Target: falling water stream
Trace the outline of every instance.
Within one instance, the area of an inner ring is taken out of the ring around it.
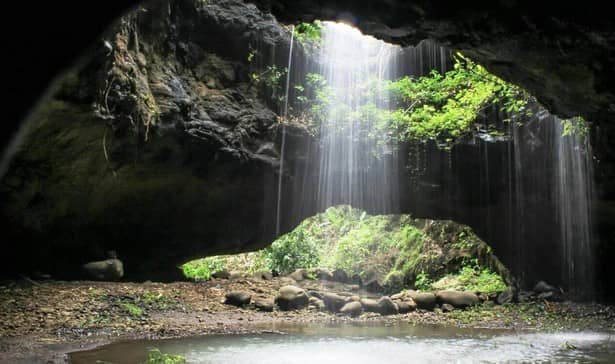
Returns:
[[[276,213],[276,236],[280,236],[280,230],[282,198],[282,184],[284,172],[284,166],[286,143],[286,126],[285,124],[288,118],[288,113],[289,95],[291,71],[293,54],[294,34],[294,27],[291,27],[291,32],[288,62],[288,65],[286,75],[284,103],[283,115],[282,132],[280,150],[280,162],[278,174],[277,200]]]
[[[317,191],[318,211],[333,205],[347,204],[374,212],[387,213],[398,211],[397,158],[397,149],[389,143],[381,143],[386,139],[384,133],[376,127],[377,119],[360,120],[357,116],[361,108],[374,108],[389,109],[389,95],[387,89],[373,86],[381,84],[383,80],[390,80],[395,69],[395,62],[401,48],[362,34],[356,29],[344,24],[325,22],[322,37],[322,45],[319,62],[319,73],[323,75],[331,90],[330,101],[326,111],[326,121],[320,125],[320,147],[318,163],[318,187]]]
[[[322,39],[315,61],[300,72],[320,74],[328,87],[327,100],[318,132],[317,146],[310,151],[303,171],[290,172],[296,176],[293,195],[286,197],[286,207],[294,210],[292,214],[305,217],[334,205],[347,204],[375,214],[409,212],[424,217],[449,218],[473,226],[482,238],[492,245],[526,287],[530,287],[539,279],[549,280],[580,298],[591,298],[589,294],[593,289],[593,252],[591,215],[592,183],[591,147],[587,138],[577,135],[564,135],[563,122],[539,106],[535,116],[518,124],[514,123],[508,128],[509,139],[495,138],[485,132],[478,136],[479,142],[471,141],[450,151],[435,151],[425,143],[397,144],[385,135],[391,131],[377,126],[382,122],[375,112],[370,119],[368,109],[391,109],[392,103],[387,87],[374,87],[385,81],[408,75],[420,77],[434,70],[444,73],[452,68],[452,56],[450,51],[432,41],[423,41],[415,47],[401,48],[363,34],[353,27],[341,23],[323,22]],[[280,165],[277,227],[280,221],[284,157]],[[282,157],[285,153],[285,128],[282,128]],[[438,205],[425,209],[422,205],[429,205],[438,200]],[[433,158],[439,153],[446,155],[440,160]],[[291,85],[287,77],[286,94]],[[415,192],[410,185],[420,186]],[[478,155],[471,154],[477,146]],[[289,111],[286,103],[283,114]]]

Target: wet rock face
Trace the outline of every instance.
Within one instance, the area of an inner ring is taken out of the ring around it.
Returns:
[[[250,44],[259,44],[264,57],[272,57],[276,43],[281,57],[288,36],[272,17],[239,1],[222,0],[211,6],[186,1],[154,2],[145,11],[126,16],[107,32],[94,57],[79,71],[65,78],[54,96],[34,116],[32,125],[0,188],[3,239],[22,242],[10,250],[6,257],[9,262],[1,271],[10,274],[38,270],[50,272],[54,278],[75,278],[83,276],[82,265],[86,262],[100,259],[107,250],[117,250],[125,264],[126,277],[130,279],[167,280],[179,278],[178,265],[192,258],[218,252],[230,252],[263,245],[273,240],[275,233],[275,194],[279,155],[276,144],[276,115],[249,79],[247,56]]]

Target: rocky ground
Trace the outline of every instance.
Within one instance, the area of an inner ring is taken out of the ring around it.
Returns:
[[[294,281],[289,278],[258,279],[252,278],[216,279],[200,283],[185,282],[169,283],[136,283],[32,281],[27,279],[0,285],[0,363],[65,362],[65,353],[127,338],[164,338],[219,333],[234,333],[270,330],[273,323],[304,323],[360,321],[406,322],[414,324],[439,324],[472,327],[503,328],[517,330],[590,330],[615,331],[615,307],[595,304],[578,304],[567,302],[550,302],[541,300],[519,304],[496,305],[490,300],[465,309],[454,308],[449,311],[443,303],[430,310],[417,308],[402,314],[381,315],[375,312],[358,312],[356,317],[330,312],[313,300],[316,291],[321,295],[336,295],[348,302],[362,298],[363,305],[366,298],[381,299],[379,295],[362,291],[355,285],[313,280]],[[290,284],[303,287],[310,297],[310,305],[303,309],[282,311],[275,305],[270,313],[265,303],[273,303],[281,288]],[[250,304],[239,307],[225,302],[230,292],[244,292],[250,296]]]

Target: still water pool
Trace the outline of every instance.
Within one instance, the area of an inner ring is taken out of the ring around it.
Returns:
[[[330,325],[271,327],[284,333],[265,333],[254,335],[216,335],[170,340],[144,341],[131,341],[112,344],[89,351],[78,352],[70,354],[70,362],[75,364],[90,363],[101,363],[130,364],[144,362],[148,348],[159,348],[162,352],[185,355],[188,363],[227,363],[246,364],[277,363],[292,364],[315,363],[391,364],[396,363],[521,363],[529,362],[547,363],[574,363],[615,362],[615,338],[606,333],[592,332],[524,333],[501,330],[467,329],[435,326],[416,326],[403,324],[393,325]]]

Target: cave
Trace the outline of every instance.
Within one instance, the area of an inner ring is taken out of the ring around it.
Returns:
[[[536,4],[525,0],[452,4],[446,2],[230,0],[157,0],[138,3],[114,2],[75,8],[49,4],[30,11],[39,31],[12,38],[9,83],[13,105],[3,129],[0,193],[5,264],[1,266],[2,347],[10,362],[48,359],[82,361],[141,362],[146,352],[142,343],[74,354],[68,346],[92,335],[100,342],[110,339],[206,335],[213,333],[241,333],[249,329],[227,307],[255,308],[255,312],[291,312],[299,307],[369,321],[371,312],[380,316],[436,312],[445,324],[478,307],[511,315],[522,309],[539,316],[541,329],[562,323],[571,311],[576,318],[568,329],[592,329],[586,346],[578,336],[542,347],[546,360],[562,360],[565,349],[607,362],[615,353],[604,338],[614,327],[614,281],[610,274],[615,228],[613,178],[615,154],[610,145],[615,105],[612,83],[614,25],[603,5]],[[152,344],[181,357],[150,349],[146,360],[184,360],[185,350],[156,341]],[[62,337],[57,349],[42,349],[42,339],[29,344],[28,332]],[[537,353],[526,349],[489,360],[535,360]],[[45,305],[73,300],[63,322]],[[288,327],[294,341],[312,343],[308,328]],[[183,331],[175,314],[180,311],[197,321]],[[264,324],[253,333],[269,332],[277,320],[249,317]],[[99,307],[101,319],[78,313],[84,306]],[[483,342],[472,343],[472,360],[481,361]],[[451,360],[426,350],[424,360]],[[215,321],[226,314],[231,318],[216,330]],[[194,294],[217,299],[196,304]],[[120,318],[129,320],[125,330],[115,326]],[[34,294],[44,298],[42,304],[30,303]],[[553,322],[544,321],[547,312],[556,312]],[[552,342],[550,337],[537,336],[537,342]],[[35,347],[32,353],[23,354],[26,345]],[[422,301],[433,293],[433,305]],[[403,326],[395,335],[409,335]]]

